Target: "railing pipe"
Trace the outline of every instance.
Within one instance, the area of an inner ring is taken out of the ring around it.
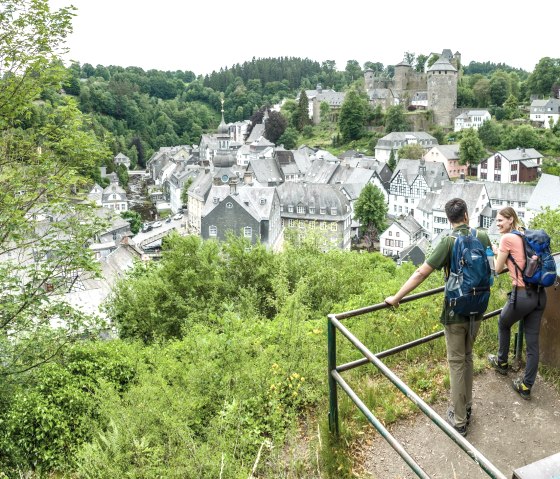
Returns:
[[[328,366],[329,374],[328,378],[329,388],[329,414],[328,418],[329,422],[329,430],[338,436],[339,432],[338,405],[337,391],[336,382],[332,374],[336,369],[336,327],[329,319],[327,332],[328,340]]]
[[[338,372],[332,371],[331,375],[347,394],[369,421],[377,430],[382,436],[404,460],[415,473],[419,477],[425,479],[430,479],[430,476],[426,474],[408,453],[404,447],[398,442],[375,416],[359,398],[356,394],[345,381]]]
[[[489,460],[478,451],[451,426],[447,423],[432,409],[380,360],[365,347],[343,324],[332,315],[329,315],[330,322],[372,363],[405,395],[420,409],[462,449],[478,464],[482,467],[487,474],[494,479],[507,479]],[[336,372],[330,369],[330,376],[334,379]]]

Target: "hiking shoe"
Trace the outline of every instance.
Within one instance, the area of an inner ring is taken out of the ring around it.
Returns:
[[[454,411],[450,409],[447,412],[447,421],[461,436],[465,437],[467,434],[467,430],[468,418],[467,420],[467,424],[466,424],[462,426],[457,426],[455,420]]]
[[[488,361],[491,366],[500,374],[503,375],[507,375],[508,371],[508,364],[507,362],[503,363],[499,361],[497,356],[495,355],[490,354],[488,357]]]
[[[512,386],[515,392],[516,391],[523,399],[527,400],[531,400],[530,399],[531,388],[526,386],[523,382],[521,378],[517,378],[512,381]]]

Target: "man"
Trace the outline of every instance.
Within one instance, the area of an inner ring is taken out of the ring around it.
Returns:
[[[483,313],[477,315],[473,317],[456,314],[450,309],[444,300],[444,305],[440,320],[444,326],[450,377],[451,397],[451,406],[448,410],[447,420],[461,435],[466,436],[472,408],[473,361],[472,356],[472,349],[479,328]],[[384,300],[388,304],[397,307],[402,298],[419,286],[435,269],[445,268],[447,276],[450,269],[453,245],[455,240],[455,236],[449,235],[441,241],[427,260],[415,271],[394,296],[389,296]],[[461,198],[453,198],[445,204],[445,211],[448,219],[452,226],[454,235],[471,235],[468,212],[466,203]],[[477,237],[484,247],[490,246],[489,238],[484,231],[477,231]]]

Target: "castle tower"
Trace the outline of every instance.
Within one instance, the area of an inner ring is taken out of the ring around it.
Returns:
[[[400,97],[404,91],[408,89],[408,83],[409,77],[412,71],[412,66],[404,60],[396,65],[395,64],[394,83],[394,87]]]
[[[374,74],[373,70],[369,69],[368,69],[364,72],[364,76],[365,86],[366,91],[371,90],[374,88]]]
[[[427,70],[428,109],[432,110],[434,115],[434,122],[443,127],[451,127],[453,123],[452,113],[457,104],[457,94],[458,72],[456,68],[443,55]]]

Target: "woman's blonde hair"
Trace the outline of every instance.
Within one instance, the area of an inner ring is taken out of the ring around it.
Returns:
[[[505,218],[509,219],[513,219],[512,225],[512,229],[518,230],[521,228],[523,228],[523,224],[520,220],[516,212],[513,208],[508,206],[498,211],[498,214]]]

